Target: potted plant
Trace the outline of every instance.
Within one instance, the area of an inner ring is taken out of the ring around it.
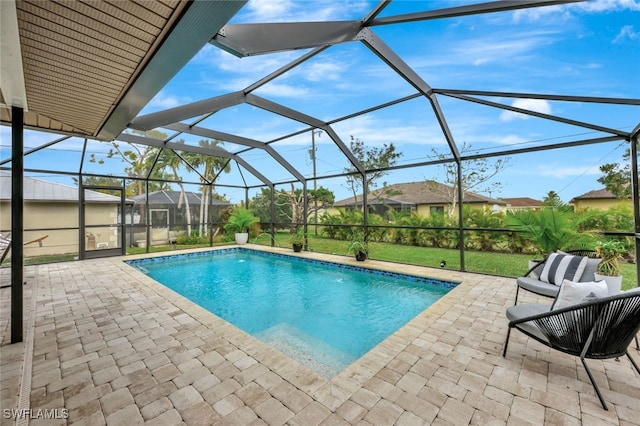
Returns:
[[[246,244],[249,236],[249,228],[254,224],[259,222],[259,218],[254,215],[251,211],[243,207],[237,207],[231,212],[227,224],[223,225],[227,231],[234,232],[237,245],[238,244]]]
[[[606,241],[598,241],[595,246],[596,254],[601,260],[596,269],[595,278],[598,281],[604,280],[607,284],[609,294],[615,294],[621,291],[622,276],[620,275],[619,260],[626,251],[623,243],[617,240],[608,240]]]
[[[290,234],[290,240],[294,252],[301,252],[303,248],[304,244],[305,237],[303,228],[298,228],[294,233]]]
[[[355,234],[349,247],[348,252],[349,254],[353,253],[357,261],[363,261],[367,259],[368,255],[368,246],[367,242],[363,239],[361,234]]]

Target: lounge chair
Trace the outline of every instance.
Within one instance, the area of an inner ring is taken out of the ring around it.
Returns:
[[[640,288],[626,292],[552,310],[550,305],[530,304],[515,305],[507,309],[506,315],[509,320],[509,326],[504,346],[503,357],[506,355],[511,329],[517,329],[533,339],[553,349],[579,357],[604,409],[608,408],[584,359],[602,359],[617,358],[626,354],[633,366],[640,375],[640,368],[627,352],[630,343],[640,329]]]
[[[0,250],[2,250],[2,254],[0,257],[0,265],[2,264],[9,253],[11,248],[11,241],[10,237],[0,234]],[[24,246],[37,242],[41,248],[43,246],[42,241],[48,237],[48,234],[41,237],[24,243]]]
[[[556,284],[543,281],[539,277],[545,265],[551,254],[543,260],[537,263],[526,272],[522,277],[518,277],[516,281],[517,286],[514,305],[517,304],[520,288],[541,296],[550,297],[556,297],[561,283]],[[596,255],[595,250],[582,249],[578,250],[569,250],[564,253],[576,256],[583,256],[588,258],[586,266],[579,280],[580,282],[594,281],[594,273],[600,260]]]

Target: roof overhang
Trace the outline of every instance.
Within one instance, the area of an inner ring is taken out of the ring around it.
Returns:
[[[0,118],[5,125],[11,122],[11,106],[25,108],[25,128],[59,132],[105,140],[113,140],[126,126],[169,81],[238,11],[247,1],[203,0],[186,0],[131,2],[119,2],[115,5],[104,1],[55,3],[49,1],[5,0],[0,2],[2,18],[0,36],[2,40]]]

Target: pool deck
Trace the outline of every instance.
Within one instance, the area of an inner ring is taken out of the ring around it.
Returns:
[[[506,358],[501,355],[507,328],[505,309],[512,304],[515,293],[515,279],[372,261],[358,262],[347,257],[305,252],[301,256],[457,281],[462,283],[330,381],[126,265],[122,260],[148,256],[130,256],[31,266],[25,268],[24,305],[24,343],[9,344],[10,288],[0,289],[0,425],[17,424],[7,409],[30,409],[30,424],[63,425],[181,425],[354,425],[581,424],[640,425],[640,378],[628,360],[587,360],[610,410],[603,410],[578,358],[553,351],[517,332],[513,332]],[[522,303],[550,302],[527,293]],[[2,285],[9,283],[9,268],[0,269]],[[640,351],[631,346],[630,355],[640,363]],[[69,418],[50,419],[34,418],[45,415]],[[267,249],[293,255],[291,250]]]

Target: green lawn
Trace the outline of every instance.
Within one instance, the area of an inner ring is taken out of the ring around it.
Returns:
[[[447,269],[460,270],[460,253],[456,250],[411,246],[373,242],[368,245],[371,259],[381,260],[440,268],[441,261],[445,260]],[[470,272],[483,273],[502,276],[519,277],[528,270],[528,261],[532,259],[532,255],[489,252],[465,251],[465,271]],[[340,255],[347,255],[350,242],[330,239],[310,235],[308,239],[309,250]],[[637,287],[636,264],[624,263],[620,265],[623,277],[623,290]],[[287,232],[276,233],[276,246],[287,248],[291,246]],[[270,245],[270,236],[263,235],[257,239],[250,238],[250,242],[266,245]]]

